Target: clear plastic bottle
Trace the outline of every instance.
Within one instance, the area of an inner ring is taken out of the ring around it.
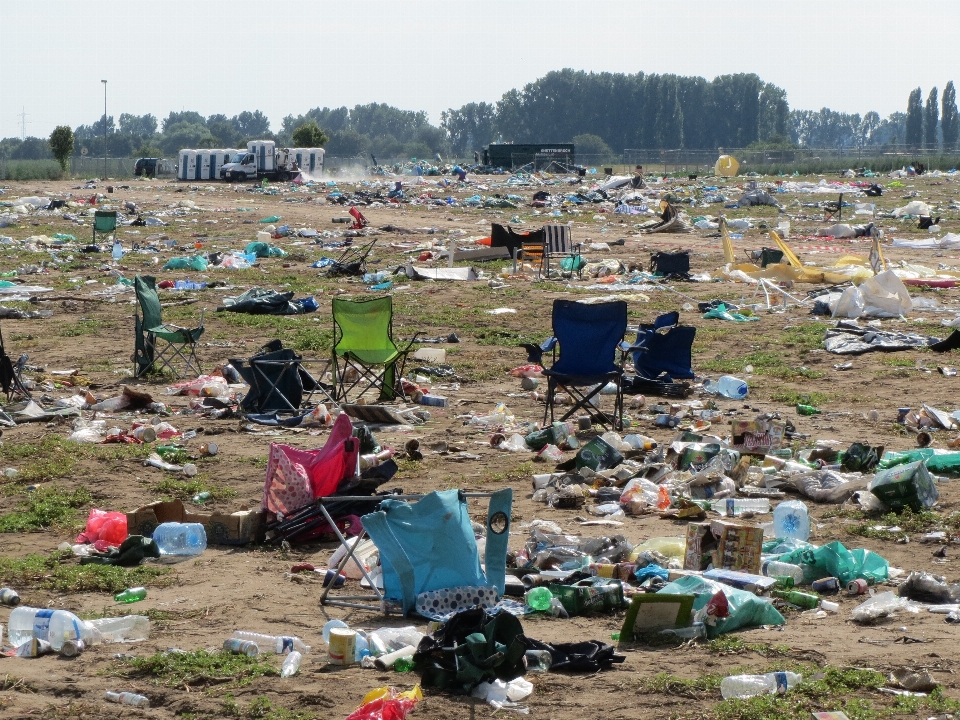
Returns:
[[[746,397],[749,391],[748,386],[746,382],[735,377],[727,375],[722,377],[717,381],[716,386],[718,392],[725,397],[733,399],[741,399]]]
[[[552,664],[552,656],[550,652],[546,650],[534,650],[525,651],[525,663],[527,672],[548,672]]]
[[[284,678],[295,675],[299,670],[302,659],[302,654],[295,650],[288,653],[282,664],[281,671],[281,677]]]
[[[128,642],[147,640],[150,634],[150,621],[148,617],[139,615],[127,615],[116,617],[102,618],[89,621],[86,624],[96,630],[103,642]]]
[[[206,549],[206,535],[203,525],[199,523],[184,523],[168,522],[158,525],[153,534],[153,540],[157,545],[162,555],[198,555]]]
[[[721,683],[721,692],[724,699],[736,698],[744,699],[767,694],[782,694],[799,684],[803,679],[801,675],[790,672],[779,672],[760,675],[737,675],[724,678]]]
[[[761,563],[761,573],[768,577],[790,577],[795,585],[799,585],[803,583],[804,574],[803,569],[799,566],[794,564],[771,560]]]
[[[724,500],[717,502],[715,506],[717,510],[727,516],[732,516],[741,515],[746,512],[759,513],[769,513],[771,508],[769,498],[727,498]]]
[[[277,654],[282,654],[293,651],[297,651],[304,654],[308,654],[311,648],[302,641],[299,637],[293,636],[277,636],[237,630],[233,634],[232,638],[255,642],[263,650],[270,650]]]
[[[83,622],[72,613],[62,610],[41,609],[22,606],[17,606],[10,614],[7,631],[9,644],[17,647],[35,638],[49,642],[53,650],[59,652],[65,641],[80,639],[89,633],[85,628]]]
[[[774,533],[777,538],[788,539],[793,539],[805,541],[810,537],[810,522],[807,507],[802,501],[791,500],[791,501],[782,502],[774,509]]]
[[[143,695],[127,692],[119,692],[121,693],[106,691],[105,698],[107,701],[131,706],[145,708],[149,707],[149,699]]]
[[[117,263],[123,256],[124,252],[121,244],[119,240],[115,240],[113,244],[112,251],[112,259]]]
[[[16,607],[20,602],[20,597],[17,592],[10,588],[0,588],[0,605],[3,605],[11,607]]]

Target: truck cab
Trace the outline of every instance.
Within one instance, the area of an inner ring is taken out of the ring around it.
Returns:
[[[256,156],[250,152],[238,152],[232,157],[230,162],[222,166],[220,170],[220,178],[229,182],[234,180],[241,181],[251,178],[256,178],[258,171]]]

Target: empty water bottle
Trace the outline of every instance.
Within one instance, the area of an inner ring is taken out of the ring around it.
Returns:
[[[104,698],[108,701],[122,704],[132,706],[145,708],[149,707],[149,699],[143,695],[127,692],[121,692],[119,693],[107,691]]]
[[[545,672],[549,671],[552,664],[552,656],[550,652],[546,650],[534,650],[525,651],[525,664],[528,672]]]
[[[294,675],[298,672],[302,659],[301,653],[297,651],[291,651],[283,661],[281,669],[281,677],[284,678]]]
[[[299,637],[293,636],[277,636],[237,630],[233,634],[233,638],[255,642],[261,649],[279,654],[295,651],[306,654],[310,652],[310,646],[306,645]]]
[[[761,564],[761,571],[763,575],[774,578],[787,577],[791,578],[793,586],[802,584],[804,575],[803,569],[799,566],[794,564],[771,560]]]
[[[20,602],[20,598],[17,592],[10,588],[2,588],[0,591],[0,604],[11,607],[16,607]]]
[[[726,397],[734,399],[741,399],[747,396],[749,389],[746,382],[735,377],[727,375],[720,378],[717,382],[716,387],[720,394]]]
[[[115,240],[113,244],[112,251],[112,257],[114,261],[119,261],[123,256],[124,252],[121,244],[119,240]]]
[[[734,516],[741,515],[746,512],[755,513],[770,513],[770,503],[768,498],[728,498],[715,503],[715,508],[727,516]]]
[[[737,675],[724,678],[721,683],[721,692],[724,699],[736,698],[744,699],[767,694],[784,694],[802,681],[802,675],[790,672],[778,672],[761,675]]]
[[[48,641],[54,650],[59,652],[65,641],[80,639],[89,633],[83,622],[72,613],[62,610],[41,609],[22,606],[17,606],[10,614],[7,631],[10,645],[17,647],[33,639]]]
[[[153,540],[157,545],[162,555],[176,555],[187,556],[201,554],[206,547],[206,535],[203,525],[199,523],[186,523],[168,522],[158,525],[153,534]]]
[[[140,641],[148,639],[150,634],[150,621],[148,617],[140,615],[125,615],[125,616],[102,618],[88,621],[87,625],[91,627],[103,642],[125,642]]]
[[[782,539],[792,539],[807,541],[810,535],[810,523],[808,511],[806,505],[801,501],[792,500],[780,503],[774,510],[774,528],[775,537]]]

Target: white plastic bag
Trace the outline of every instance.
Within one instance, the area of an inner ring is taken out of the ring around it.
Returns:
[[[491,683],[487,682],[480,683],[472,692],[472,696],[482,699],[489,704],[496,710],[508,709],[513,710],[521,714],[528,714],[529,710],[526,706],[520,706],[519,702],[529,697],[533,691],[533,684],[522,678],[517,678],[506,683],[498,679]]]

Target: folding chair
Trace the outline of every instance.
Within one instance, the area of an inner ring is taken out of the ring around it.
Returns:
[[[397,395],[405,397],[402,387],[401,378],[407,355],[421,332],[416,332],[404,349],[399,349],[392,336],[392,297],[388,295],[367,300],[350,300],[336,298],[332,300],[332,311],[334,327],[334,344],[332,358],[334,381],[334,396],[337,401],[346,401],[349,393],[359,386],[363,385],[358,397],[374,387],[380,387],[379,401],[391,400]],[[348,379],[347,368],[354,368],[356,376]],[[383,367],[378,373],[376,367]],[[343,361],[342,371],[339,361]]]
[[[28,354],[22,354],[16,363],[12,362],[5,350],[2,332],[0,332],[0,388],[6,394],[7,402],[11,401],[14,394],[18,394],[26,399],[30,399],[31,395],[22,382],[21,373],[28,359]]]
[[[581,277],[580,256],[581,245],[572,243],[572,230],[569,225],[548,224],[543,227],[545,236],[541,272],[544,276],[549,276],[550,270],[550,257],[566,257],[571,256],[575,257],[574,266]]]
[[[96,243],[98,233],[103,236],[109,236],[115,232],[117,224],[117,211],[104,211],[98,210],[94,212],[93,237],[93,243]]]
[[[512,488],[490,493],[467,493],[454,489],[422,495],[390,496],[382,500],[379,511],[362,516],[363,532],[358,538],[370,537],[377,546],[382,570],[382,590],[361,562],[357,562],[372,594],[328,596],[333,583],[323,588],[319,604],[389,612],[396,608],[405,616],[413,608],[420,593],[457,587],[493,587],[502,596],[505,586],[505,570],[512,504]],[[352,559],[355,563],[354,546],[344,537],[328,512],[330,504],[346,501],[371,500],[368,496],[336,496],[319,499],[319,506],[346,551],[337,568],[338,573]],[[468,499],[489,498],[485,527],[486,537],[483,565],[481,563],[469,513]]]
[[[203,324],[205,309],[201,312],[199,328],[190,329],[164,324],[161,315],[161,305],[156,289],[154,277],[136,275],[134,285],[138,303],[138,310],[134,315],[135,331],[134,376],[141,377],[157,367],[170,369],[178,378],[186,377],[189,372],[197,376],[201,374],[200,364],[196,354],[196,346],[204,331]],[[182,361],[183,370],[182,374],[174,364]]]
[[[666,277],[680,277],[688,279],[690,270],[690,258],[689,251],[674,252],[676,253],[658,252],[651,255],[650,272],[656,274]]]
[[[560,420],[565,421],[578,411],[587,410],[599,424],[621,430],[623,412],[622,369],[616,362],[616,351],[622,340],[627,328],[627,302],[619,301],[587,305],[574,301],[558,299],[554,301],[552,316],[553,336],[538,349],[555,351],[558,344],[560,351],[551,367],[542,371],[548,382],[544,423],[553,422],[555,398],[558,388],[564,388],[575,402]],[[603,411],[593,401],[608,383],[616,384],[615,406],[612,414]]]
[[[342,275],[355,276],[362,275],[367,272],[366,261],[377,241],[375,239],[369,243],[364,245],[354,245],[348,246],[337,260],[328,268],[328,274],[332,276]]]
[[[279,339],[264,345],[260,352],[248,359],[230,359],[230,363],[250,387],[240,404],[242,410],[247,413],[281,412],[297,413],[311,400],[314,392],[321,391],[330,401],[334,400],[324,387],[303,366],[304,359],[293,350],[283,348]]]
[[[696,327],[679,326],[679,311],[659,315],[652,324],[640,324],[636,341],[632,344],[621,343],[622,360],[632,353],[634,367],[638,376],[648,380],[658,380],[693,379],[695,375],[692,369],[692,346],[696,332]]]

